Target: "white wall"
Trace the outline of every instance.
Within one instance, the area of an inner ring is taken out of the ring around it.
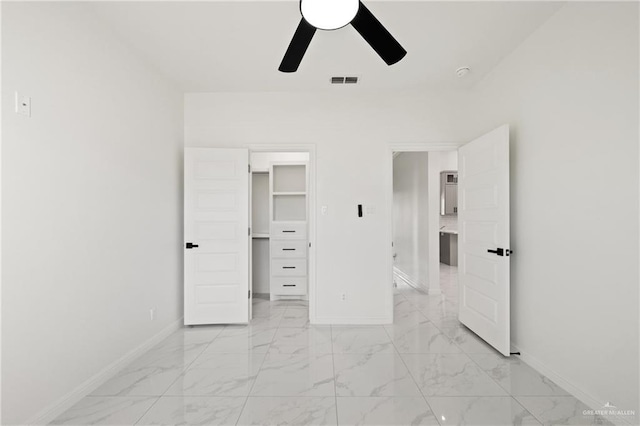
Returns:
[[[458,171],[458,151],[450,151],[448,152],[441,152],[437,162],[439,185],[437,190],[441,192],[440,187],[440,173],[444,171]],[[451,230],[458,231],[457,220],[457,215],[440,215],[443,209],[442,202],[441,193],[439,192],[438,195],[439,199],[438,214],[439,215],[438,228],[444,226],[446,230]]]
[[[252,277],[251,288],[254,295],[259,294],[266,294],[270,293],[270,265],[269,242],[269,238],[257,238],[255,234],[269,234],[269,173],[262,172],[258,173],[253,172],[252,176],[251,197],[252,195],[251,206],[252,211],[251,222],[252,234],[254,235],[252,239]],[[252,156],[251,161],[253,170],[256,170],[256,163],[261,163]],[[263,166],[266,171],[269,168],[268,161],[265,161]]]
[[[440,169],[441,157],[447,152],[429,152],[428,157],[428,215],[427,219],[428,235],[428,259],[429,287],[428,292],[431,294],[441,294],[440,277],[440,245],[439,234],[440,178]]]
[[[512,275],[512,338],[526,359],[564,379],[566,385],[599,408],[607,400],[623,410],[638,410],[638,282],[638,192],[638,78],[638,3],[568,3],[498,66],[475,91],[470,138],[504,123],[511,124]]]
[[[394,266],[403,278],[408,280],[411,285],[428,291],[430,282],[429,277],[429,158],[428,152],[405,152],[396,156],[393,161],[393,235],[395,258]]]
[[[458,154],[455,150],[453,151],[444,151],[439,153],[439,166],[440,172],[445,171],[454,170],[458,170]]]
[[[254,296],[258,294],[265,295],[270,294],[270,246],[269,239],[265,238],[252,238],[252,293]]]
[[[252,233],[257,234],[269,234],[270,230],[269,213],[269,173],[259,172],[261,173],[252,173],[252,179],[251,194],[252,198],[251,203],[251,207],[252,211],[251,220]]]
[[[2,125],[2,265],[2,384],[3,412],[2,425],[21,424],[40,414],[110,364],[180,319],[182,302],[181,227],[182,95],[148,67],[75,3],[2,3]],[[13,113],[13,93],[17,90],[32,97],[32,118]],[[150,321],[149,308],[157,308],[157,320]]]
[[[3,185],[2,180],[3,175],[2,170],[2,123],[3,120],[0,120],[0,381],[2,377],[2,337],[1,339],[2,331],[2,277],[4,276],[2,266],[3,261],[2,250],[2,222],[1,218],[2,206],[2,189]],[[0,4],[0,51],[2,44],[2,11],[3,9],[2,4]],[[3,400],[2,393],[2,387],[0,383],[0,424],[3,418],[2,411]],[[0,95],[2,92],[2,72],[3,68],[1,51],[0,53]],[[2,102],[0,98],[0,117],[2,117],[3,109]]]
[[[317,255],[315,311],[317,322],[352,323],[382,323],[391,321],[391,267],[390,254],[391,232],[391,153],[388,147],[390,143],[428,142],[439,143],[459,140],[466,102],[462,95],[439,95],[421,96],[403,93],[366,95],[346,91],[342,94],[308,93],[304,94],[260,93],[188,94],[185,98],[185,146],[240,147],[280,144],[316,144],[316,207],[328,206],[328,214],[324,216],[317,212],[316,218],[317,226],[313,248]],[[357,203],[376,207],[376,213],[362,218],[357,217]],[[343,291],[346,295],[346,301],[340,301]]]

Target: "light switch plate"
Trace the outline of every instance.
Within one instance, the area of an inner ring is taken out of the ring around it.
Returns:
[[[322,206],[321,209],[321,213],[322,215],[326,215],[328,211],[328,206]]]
[[[27,117],[31,117],[31,97],[22,95],[15,91],[15,110],[17,114],[26,116]]]

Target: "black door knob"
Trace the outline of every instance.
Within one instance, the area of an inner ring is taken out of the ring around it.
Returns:
[[[498,248],[495,250],[488,249],[487,251],[490,253],[497,254],[499,256],[504,256],[504,249],[502,248]]]

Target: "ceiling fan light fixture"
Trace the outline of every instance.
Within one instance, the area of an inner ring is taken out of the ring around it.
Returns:
[[[326,30],[334,30],[350,24],[375,51],[387,65],[393,65],[402,59],[407,52],[360,0],[300,0],[300,10],[302,17],[287,49],[278,70],[287,73],[296,72],[317,29]]]
[[[358,12],[360,3],[359,0],[300,0],[300,10],[303,17],[309,24],[318,29],[325,30],[333,30],[341,28],[349,24],[355,17]]]

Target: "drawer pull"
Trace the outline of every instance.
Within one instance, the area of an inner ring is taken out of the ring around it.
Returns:
[[[281,250],[286,251],[294,251],[297,249],[293,248],[284,248]]]
[[[294,266],[284,266],[281,268],[286,269],[296,269],[296,267]]]
[[[281,232],[286,233],[294,233],[297,231],[293,230],[284,230]]]
[[[284,284],[283,287],[294,287],[297,285],[293,284]]]

